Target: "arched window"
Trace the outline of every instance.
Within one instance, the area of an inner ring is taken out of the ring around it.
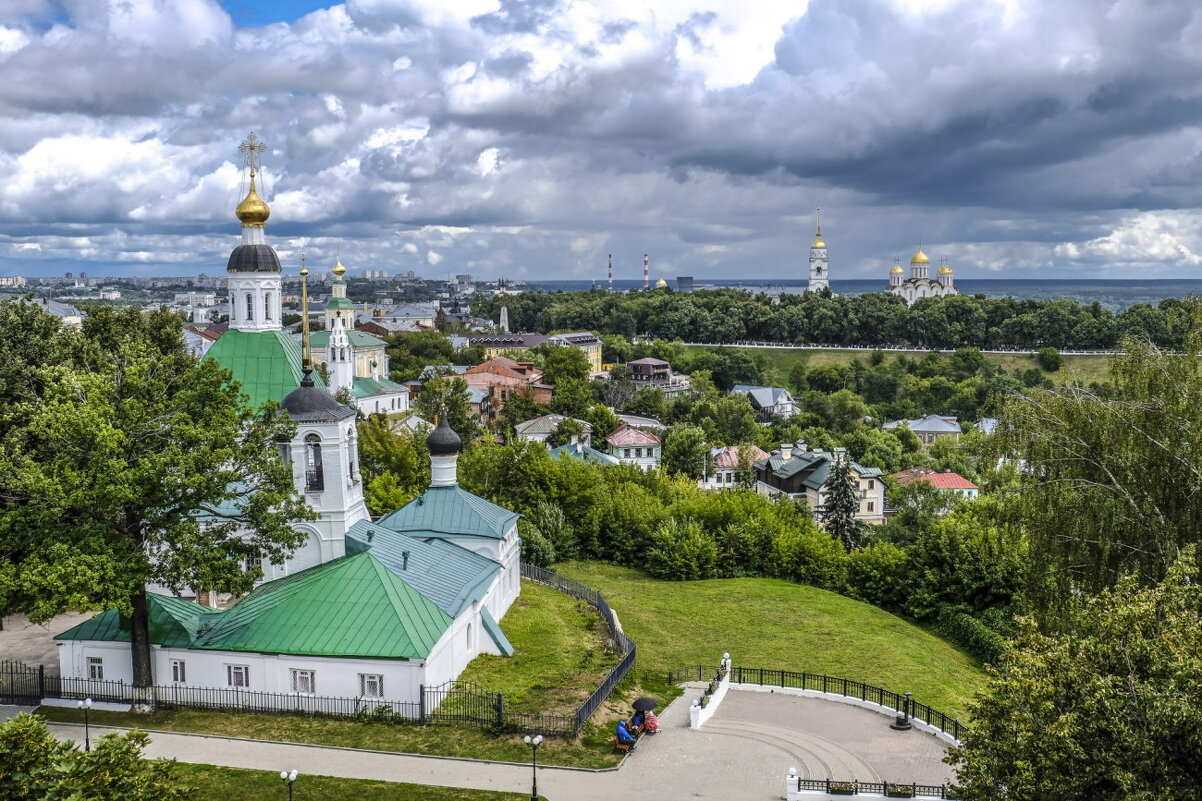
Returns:
[[[247,321],[251,321],[254,319],[253,314],[253,294],[248,292],[245,297],[246,307],[246,317]]]
[[[264,298],[264,320],[271,320],[273,316],[272,313],[272,301],[271,292],[266,292]]]
[[[349,481],[354,482],[356,477],[356,467],[357,459],[355,430],[353,426],[347,430],[347,473]]]
[[[339,348],[339,361],[346,361],[346,348]]]
[[[472,625],[473,624],[469,623],[466,630],[466,647],[470,650],[472,647]]]
[[[320,436],[314,434],[310,434],[305,437],[306,477],[306,491],[324,491],[324,475],[322,463],[321,444]]]

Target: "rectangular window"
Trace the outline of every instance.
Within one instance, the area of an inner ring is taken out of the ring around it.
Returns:
[[[88,678],[92,680],[103,680],[103,659],[98,657],[88,657],[87,661],[88,669]]]
[[[383,676],[376,674],[359,674],[361,691],[361,696],[365,698],[384,698],[383,683]]]
[[[315,692],[315,671],[309,670],[291,669],[291,684],[293,692],[300,693],[311,694]]]
[[[874,502],[868,502],[867,505],[867,512],[871,513],[874,512]]]
[[[874,479],[869,479],[868,482],[868,489],[871,490],[875,489],[875,483]]]
[[[249,687],[249,666],[243,665],[227,665],[227,685],[233,687]]]
[[[171,665],[172,681],[176,683],[186,683],[186,677],[185,662],[181,660],[171,660]]]

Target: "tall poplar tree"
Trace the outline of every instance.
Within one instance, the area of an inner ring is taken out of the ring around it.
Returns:
[[[213,361],[198,362],[184,347],[180,318],[167,312],[114,311],[101,308],[91,312],[81,331],[65,334],[68,357],[61,363],[35,368],[39,394],[18,404],[14,416],[21,422],[4,433],[0,452],[0,612],[24,611],[37,622],[69,610],[83,611],[115,607],[130,618],[134,687],[147,689],[153,682],[149,637],[147,585],[238,593],[249,591],[261,575],[260,560],[281,561],[305,539],[290,523],[314,516],[293,486],[291,471],[278,456],[277,441],[292,436],[294,425],[273,405],[252,411],[228,372]],[[149,692],[137,693],[141,706],[152,701]]]

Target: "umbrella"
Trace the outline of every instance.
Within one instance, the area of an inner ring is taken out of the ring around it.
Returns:
[[[634,701],[633,706],[634,710],[640,712],[647,712],[652,710],[657,706],[657,702],[650,698],[643,697]]]

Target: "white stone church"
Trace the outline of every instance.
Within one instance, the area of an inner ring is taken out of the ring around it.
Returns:
[[[886,288],[888,292],[903,297],[908,305],[913,305],[919,298],[949,296],[958,294],[954,286],[953,271],[946,258],[941,260],[941,264],[937,271],[937,278],[933,280],[929,276],[930,266],[929,258],[920,248],[910,260],[911,274],[908,279],[904,278],[905,271],[900,264],[900,260],[896,260],[890,272],[890,280]]]
[[[149,598],[154,684],[321,697],[356,698],[375,703],[417,703],[420,688],[454,680],[474,657],[483,653],[511,655],[513,650],[498,624],[520,591],[520,548],[516,514],[465,491],[456,482],[460,440],[443,418],[428,438],[433,477],[427,493],[373,523],[367,513],[359,469],[354,410],[338,402],[302,356],[300,346],[280,328],[280,264],[276,252],[265,241],[263,227],[271,211],[255,191],[255,161],[250,158],[250,190],[236,211],[243,224],[242,242],[231,254],[228,265],[232,326],[206,354],[233,372],[253,406],[276,400],[298,425],[292,441],[279,446],[297,487],[319,518],[296,524],[308,539],[283,565],[265,565],[265,582],[230,608],[219,610],[156,591]],[[111,609],[57,636],[61,676],[87,679],[133,681],[127,620]],[[333,381],[346,386],[354,356],[339,318],[330,334],[327,357]]]

